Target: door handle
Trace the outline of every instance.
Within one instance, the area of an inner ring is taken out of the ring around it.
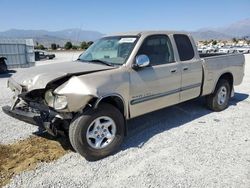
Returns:
[[[188,67],[184,67],[183,70],[183,71],[187,71],[188,69]]]
[[[176,73],[177,71],[177,69],[173,69],[169,71],[172,73]]]

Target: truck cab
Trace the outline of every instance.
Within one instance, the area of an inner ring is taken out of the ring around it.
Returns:
[[[130,74],[130,94],[131,98],[130,107],[130,115],[133,117],[175,104],[197,97],[201,94],[202,78],[202,63],[198,53],[194,50],[196,47],[192,38],[188,35],[180,33],[166,35],[166,33],[150,34],[143,36],[143,37],[138,45],[138,49],[135,56],[145,55],[149,58],[150,64],[149,66],[139,69],[131,69]]]

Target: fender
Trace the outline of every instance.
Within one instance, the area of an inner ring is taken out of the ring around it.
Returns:
[[[234,84],[233,86],[234,78],[233,74],[229,71],[224,71],[224,73],[223,71],[217,79],[216,79],[212,92],[213,93],[219,80],[222,76],[226,74],[230,74],[232,76],[233,80],[232,85],[232,90],[233,88]]]
[[[98,98],[97,99],[94,104],[93,107],[94,109],[98,108],[98,106],[103,99],[110,97],[117,97],[122,101],[124,109],[124,114],[123,114],[126,119],[127,117],[127,108],[125,104],[125,102],[123,98],[120,94],[116,93],[112,93],[105,95],[101,96]]]

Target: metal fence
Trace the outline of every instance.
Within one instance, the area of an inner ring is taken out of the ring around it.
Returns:
[[[7,62],[8,68],[16,68],[23,67],[21,68],[33,66],[35,62],[34,46],[33,39],[0,39],[0,56],[6,57],[7,58]]]

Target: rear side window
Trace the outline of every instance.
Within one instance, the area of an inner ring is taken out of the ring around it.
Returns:
[[[176,34],[175,33],[174,38],[177,48],[179,55],[181,61],[185,61],[190,60],[193,58],[194,58],[194,52],[192,44],[188,36],[181,34]]]

